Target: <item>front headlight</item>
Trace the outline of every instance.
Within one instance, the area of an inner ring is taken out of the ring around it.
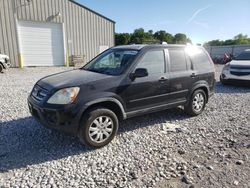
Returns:
[[[69,104],[74,102],[75,101],[80,90],[80,88],[78,87],[71,87],[73,88],[68,88],[62,89],[58,91],[53,95],[49,99],[47,103],[52,104]]]
[[[229,71],[230,67],[230,63],[228,63],[223,67],[223,71]]]

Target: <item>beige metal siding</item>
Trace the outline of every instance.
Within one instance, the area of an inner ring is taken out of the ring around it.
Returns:
[[[107,46],[112,47],[114,44],[114,22],[88,9],[68,0],[34,0],[29,5],[26,0],[0,0],[0,51],[9,55],[12,62],[15,67],[19,67],[18,54],[17,31],[15,23],[14,10],[16,9],[18,20],[44,22],[49,22],[64,23],[64,33],[66,49],[69,55],[80,55],[85,56],[85,61],[87,62],[99,53],[100,46]],[[62,16],[55,16],[59,11]]]
[[[15,23],[13,7],[12,3],[14,3],[13,1],[5,0],[0,0],[0,52],[5,54],[9,56],[10,58],[11,63],[12,63],[16,66],[18,66],[18,57],[17,38],[17,31],[15,25]]]

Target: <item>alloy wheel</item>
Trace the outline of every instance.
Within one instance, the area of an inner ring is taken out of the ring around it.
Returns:
[[[193,101],[193,105],[192,103],[194,111],[199,112],[203,109],[205,102],[205,98],[203,94],[201,93],[197,93],[194,97]]]
[[[89,136],[92,141],[97,143],[101,143],[106,141],[111,136],[113,132],[114,124],[111,118],[107,116],[99,116],[101,117],[97,117],[92,123],[89,128]]]

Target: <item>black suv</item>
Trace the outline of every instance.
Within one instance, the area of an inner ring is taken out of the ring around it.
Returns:
[[[135,116],[158,111],[179,106],[184,106],[186,112],[192,116],[199,115],[204,110],[205,106],[213,92],[215,81],[214,65],[204,48],[196,46],[174,45],[130,45],[128,46],[120,46],[111,48],[101,54],[80,69],[68,71],[48,76],[38,81],[34,87],[28,99],[28,103],[31,114],[40,122],[47,127],[72,133],[78,136],[83,143],[95,147],[101,147],[109,143],[117,133],[119,121]]]

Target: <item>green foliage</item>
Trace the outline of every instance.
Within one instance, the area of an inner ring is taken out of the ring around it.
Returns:
[[[130,43],[140,44],[149,43],[152,41],[156,41],[155,40],[153,36],[153,31],[151,30],[147,32],[145,32],[143,28],[138,28],[140,29],[137,29],[134,31],[135,32],[131,34],[131,38]]]
[[[174,38],[174,42],[177,44],[186,44],[187,42],[187,36],[185,34],[179,33],[175,35]]]
[[[126,45],[130,43],[131,35],[128,33],[116,33],[115,36],[115,43],[118,45]]]
[[[154,33],[153,30],[149,30],[147,33],[143,28],[139,28],[139,29],[134,30],[134,32],[129,34],[130,33],[116,33],[115,35],[115,39],[116,45],[125,45],[133,43],[136,44],[146,44],[155,43],[166,42],[170,44],[182,44],[191,43],[191,41],[185,34],[179,33],[174,36],[171,34],[163,30],[158,31]]]
[[[161,31],[157,31],[154,35],[155,39],[156,39],[162,42],[164,41],[168,43],[173,43],[174,39],[173,35],[169,33],[165,32],[167,31],[162,30]]]
[[[232,39],[224,40],[226,41],[220,40],[213,40],[208,42],[203,45],[207,46],[217,46],[232,45],[239,45],[250,44],[250,37],[249,39],[247,35],[239,34]]]
[[[238,44],[250,44],[250,37],[249,39],[247,35],[239,34],[238,35],[234,37],[234,39],[237,45]]]

